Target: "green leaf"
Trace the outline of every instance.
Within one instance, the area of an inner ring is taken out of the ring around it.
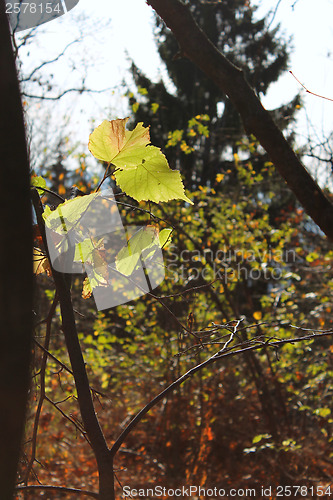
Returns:
[[[141,256],[147,257],[147,252],[154,247],[160,247],[158,235],[158,229],[153,226],[146,226],[137,231],[129,240],[127,245],[118,252],[116,259],[116,264],[117,270],[126,276],[130,276],[136,267]]]
[[[252,443],[255,444],[260,442],[260,441],[264,439],[268,439],[272,436],[269,434],[260,434],[256,436],[252,439]]]
[[[137,125],[133,131],[126,131],[125,126],[129,118],[125,118],[109,121],[106,120],[91,133],[88,147],[91,152],[97,159],[120,166],[119,162],[123,156],[128,156],[128,153],[137,148],[147,145],[150,141],[149,128],[145,128],[142,123],[137,124]]]
[[[147,89],[142,87],[138,87],[138,91],[140,95],[145,96],[143,95],[148,95],[148,91]]]
[[[46,182],[44,178],[40,176],[33,176],[31,179],[31,185],[37,188],[42,188],[40,189],[46,188]]]
[[[155,202],[166,202],[175,199],[182,199],[187,202],[193,204],[191,200],[185,195],[184,188],[181,178],[180,172],[169,168],[166,158],[159,149],[152,146],[145,147],[144,156],[139,154],[128,159],[126,168],[122,170],[116,170],[115,173],[116,180],[122,190],[137,201],[149,200]]]
[[[315,410],[314,413],[315,414],[319,416],[324,418],[331,414],[331,410],[330,409],[326,407],[327,408],[320,408]]]
[[[151,109],[154,115],[158,110],[159,108],[159,104],[155,102],[154,101],[151,105]]]
[[[140,104],[137,102],[136,102],[132,104],[132,109],[133,113],[136,113],[138,111]]]
[[[90,136],[88,147],[94,157],[102,161],[111,162],[114,157],[119,152],[120,148],[123,144],[125,133],[117,120],[111,122],[104,120],[101,125],[98,126]]]
[[[98,251],[103,245],[103,238],[97,240],[94,238],[87,238],[79,243],[75,244],[75,250],[74,261],[83,263],[87,261],[91,261],[94,257],[97,249]]]
[[[71,200],[67,200],[52,211],[49,207],[46,207],[43,213],[43,217],[45,221],[46,226],[61,235],[68,233],[78,222],[91,203],[94,201],[98,193],[94,193],[93,195],[81,196]]]
[[[306,257],[306,260],[311,263],[318,259],[320,257],[318,253],[314,251],[314,252],[309,253]]]
[[[171,243],[171,234],[173,231],[173,229],[167,228],[166,228],[159,232],[159,243],[161,248],[163,248],[166,246],[170,243]]]
[[[105,121],[90,134],[89,149],[96,158],[113,164],[116,168],[115,173],[116,180],[122,190],[137,201],[145,201],[164,202],[174,199],[181,199],[192,204],[191,200],[185,195],[184,188],[179,171],[170,170],[167,160],[159,148],[150,145],[149,128],[145,128],[142,123],[137,124],[133,131],[126,131],[125,128],[128,118],[109,121]]]

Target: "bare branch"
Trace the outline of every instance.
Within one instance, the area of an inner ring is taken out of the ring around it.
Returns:
[[[47,361],[48,357],[47,350],[49,346],[51,335],[51,327],[52,321],[58,302],[58,294],[56,293],[52,304],[50,310],[46,319],[46,333],[44,347],[45,349],[43,354],[39,376],[40,376],[40,393],[37,408],[35,415],[33,431],[32,436],[32,444],[31,455],[30,459],[28,463],[26,474],[26,483],[28,482],[29,476],[36,458],[37,438],[40,417],[42,409],[46,394],[45,389],[45,380]]]
[[[172,383],[148,403],[130,422],[115,442],[111,449],[112,456],[116,456],[115,455],[127,437],[133,429],[151,409],[179,386],[196,373],[219,360],[226,357],[235,356],[270,347],[276,350],[277,348],[287,344],[292,344],[329,336],[333,336],[333,330],[329,330],[315,334],[314,333],[299,337],[288,339],[278,340],[270,338],[266,340],[265,338],[255,338],[251,346],[247,342],[244,348],[244,342],[233,347],[228,348],[236,333],[241,320],[237,320],[235,328],[227,341],[222,348],[206,360],[192,368]],[[294,328],[303,331],[302,327],[293,327]]]
[[[289,72],[303,88],[306,92],[312,95],[326,100],[331,101],[333,102],[333,99],[331,98],[326,97],[319,94],[313,92],[307,89],[294,74],[291,70]]]
[[[83,92],[88,93],[97,93],[97,94],[106,92],[112,90],[112,87],[108,88],[99,90],[89,89],[83,86],[83,87],[79,88],[75,88],[67,89],[59,94],[55,96],[51,96],[39,95],[30,94],[24,91],[22,92],[22,96],[29,98],[36,99],[54,101],[61,99],[63,96],[69,93],[78,92],[76,93],[82,94]]]
[[[77,39],[66,45],[62,52],[61,52],[54,58],[43,62],[32,70],[29,75],[25,77],[20,80],[22,82],[30,81],[31,79],[39,70],[48,65],[58,61],[60,58],[64,56],[69,47],[80,41],[81,40]]]
[[[63,493],[67,493],[86,496],[97,499],[100,498],[98,494],[90,491],[64,487],[56,486],[31,485],[27,485],[29,486],[18,486],[16,487],[16,491],[53,491]]]

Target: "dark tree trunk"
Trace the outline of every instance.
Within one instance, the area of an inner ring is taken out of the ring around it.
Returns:
[[[26,144],[23,114],[17,76],[4,0],[0,0],[0,232],[0,387],[0,488],[2,500],[9,500],[13,498],[17,470],[23,433],[29,384],[29,375],[32,331],[32,297],[33,293],[32,264],[32,228],[29,177],[29,165]]]

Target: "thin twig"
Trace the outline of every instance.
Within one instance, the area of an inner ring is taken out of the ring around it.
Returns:
[[[312,95],[326,100],[331,101],[333,102],[333,99],[313,92],[307,89],[294,74],[290,69],[289,72],[295,79],[303,88],[306,92]]]
[[[52,406],[58,410],[64,418],[73,424],[77,430],[84,438],[86,440],[90,447],[92,447],[92,446],[86,433],[82,427],[72,418],[65,413],[58,405],[60,403],[56,403],[46,396],[45,395],[45,400],[49,402]]]
[[[216,282],[219,281],[219,278],[216,278],[216,279],[208,283],[194,287],[186,289],[178,293],[167,295],[160,296],[161,299],[172,298],[182,296],[188,293],[193,293],[197,291],[198,290],[209,287]]]
[[[26,484],[27,484],[34,462],[36,458],[37,438],[40,417],[42,409],[46,394],[45,389],[45,380],[46,370],[48,355],[48,349],[50,341],[51,333],[51,327],[52,321],[59,299],[58,293],[56,292],[55,296],[46,320],[46,332],[43,356],[42,358],[40,372],[40,392],[38,404],[37,409],[35,415],[34,424],[31,443],[32,443],[31,456],[27,466],[26,477]]]
[[[31,71],[29,75],[21,79],[20,82],[23,83],[31,80],[35,73],[36,73],[45,66],[49,64],[51,64],[58,61],[65,53],[68,48],[72,45],[80,41],[79,39],[71,41],[71,42],[64,48],[62,52],[59,53],[57,57],[54,58],[47,61],[42,62],[41,64],[37,66]]]
[[[27,93],[23,91],[22,94],[25,97],[33,99],[46,100],[53,101],[60,100],[65,94],[76,92],[80,94],[85,93],[103,93],[108,91],[112,88],[108,88],[99,90],[95,90],[86,88],[84,86],[81,88],[71,88],[66,90],[55,96],[36,95]]]
[[[36,491],[57,491],[63,493],[68,493],[72,494],[89,496],[89,497],[97,499],[100,498],[98,494],[90,491],[71,488],[56,486],[31,485],[26,485],[28,486],[18,486],[16,487],[16,491],[25,491],[29,490]]]
[[[53,191],[50,190],[46,188],[37,186],[33,186],[33,188],[35,188],[39,190],[41,190],[50,194],[56,197],[62,201],[63,202],[65,202],[65,198],[64,198],[58,194]]]
[[[278,1],[272,14],[272,16],[268,25],[266,28],[265,32],[267,33],[268,32],[270,28],[273,23],[276,16],[277,12],[282,0],[278,0]]]
[[[69,373],[73,376],[73,374],[72,370],[49,351],[44,348],[35,338],[34,340],[35,344],[42,350],[47,353],[47,355],[63,368],[63,369]],[[90,386],[91,391],[107,399],[109,399],[108,395]]]

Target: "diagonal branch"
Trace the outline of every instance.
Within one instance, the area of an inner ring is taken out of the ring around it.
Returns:
[[[174,34],[180,46],[181,55],[188,58],[202,70],[230,99],[241,116],[246,132],[255,136],[266,151],[277,169],[306,211],[331,241],[333,238],[333,206],[300,161],[273,120],[269,112],[265,110],[256,94],[246,81],[243,72],[226,59],[211,42],[196,23],[186,5],[179,0],[147,0],[148,3],[164,21]]]

